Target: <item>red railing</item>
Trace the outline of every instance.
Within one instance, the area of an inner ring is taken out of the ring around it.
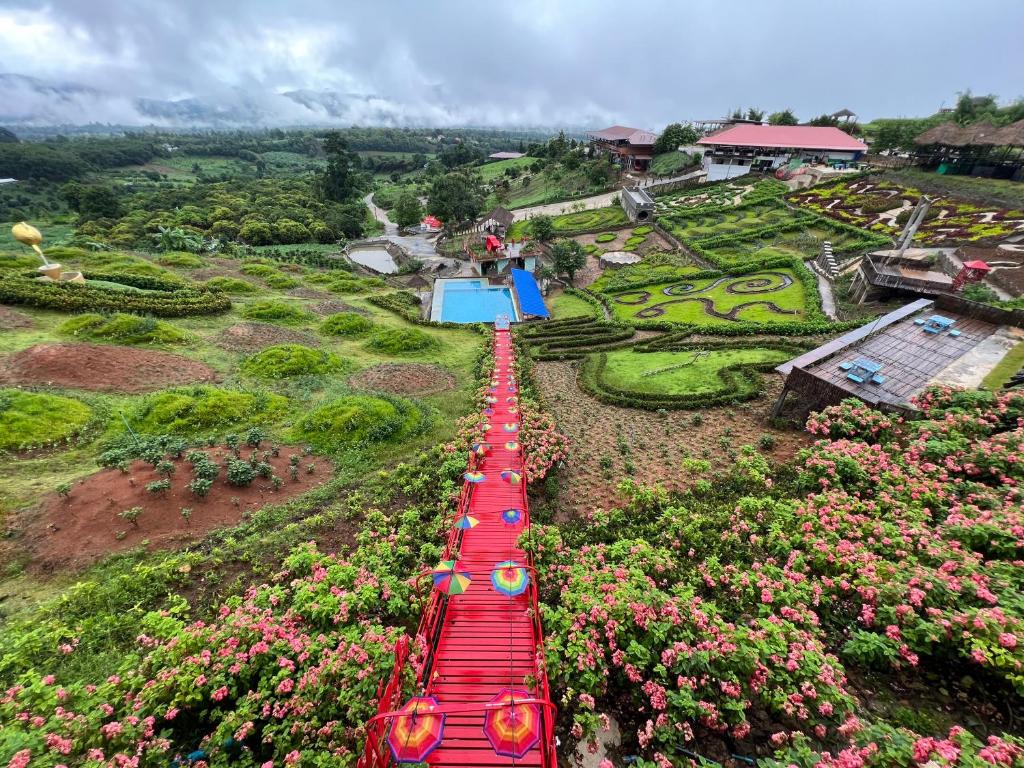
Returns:
[[[416,688],[423,691],[428,680],[449,597],[436,590],[431,590],[415,635],[415,648],[410,652],[408,637],[402,637],[396,645],[394,668],[390,678],[378,688],[378,711],[366,725],[367,738],[364,751],[357,762],[357,768],[387,768],[391,763],[391,754],[383,745],[390,719],[399,714],[402,676],[407,661],[417,670]],[[546,665],[536,574],[532,552],[527,551],[527,567],[534,575],[529,588],[531,619],[535,643],[536,697],[521,703],[533,703],[541,707],[543,725],[542,766],[553,768],[557,762],[554,731],[557,708],[551,701]],[[454,526],[454,521],[469,512],[473,485],[464,481],[454,512],[442,559],[455,559],[460,546],[463,530]],[[486,711],[504,705],[474,705],[461,707],[442,706],[437,712],[448,714]],[[522,469],[521,507],[527,511],[525,459],[520,441],[519,456]],[[475,455],[469,454],[468,467],[475,467]],[[530,534],[533,522],[528,517],[526,532]]]

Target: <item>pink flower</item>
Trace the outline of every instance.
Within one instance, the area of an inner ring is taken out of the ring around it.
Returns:
[[[212,697],[214,701],[220,701],[228,696],[228,689],[226,686],[222,686],[216,690],[212,693]]]
[[[1018,641],[1014,633],[1001,633],[998,639],[999,643],[1003,648],[1012,649],[1016,647]]]
[[[301,754],[298,750],[294,750],[285,755],[284,761],[286,765],[291,764],[297,763],[301,758]]]
[[[8,768],[24,768],[29,764],[31,757],[31,751],[28,749],[22,749],[13,755],[8,764]]]

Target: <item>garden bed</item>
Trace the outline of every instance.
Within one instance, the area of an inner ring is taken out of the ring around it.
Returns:
[[[48,570],[66,566],[80,567],[110,554],[142,546],[148,549],[174,548],[198,539],[211,530],[235,525],[266,504],[282,502],[330,480],[332,473],[331,463],[322,457],[304,456],[296,480],[289,479],[289,454],[301,454],[301,448],[283,446],[279,456],[265,459],[284,482],[276,491],[269,480],[259,477],[246,487],[229,486],[222,471],[204,498],[197,497],[188,487],[190,472],[185,460],[172,460],[176,467],[169,490],[154,493],[147,490],[146,485],[163,477],[148,462],[136,461],[127,466],[127,474],[117,469],[105,469],[74,484],[66,498],[53,494],[44,499],[41,511],[26,531],[26,542],[37,568]],[[134,507],[143,509],[133,524],[119,514]],[[211,459],[219,462],[226,450],[209,452]],[[192,511],[187,521],[181,513],[182,507]],[[252,449],[242,448],[242,459],[247,458]],[[315,470],[311,473],[306,470],[311,464]]]
[[[453,389],[457,384],[453,375],[439,366],[415,363],[383,363],[365,369],[348,378],[348,383],[352,388],[385,392],[402,395],[428,394]]]
[[[296,343],[316,346],[319,342],[314,336],[272,325],[261,323],[246,322],[229,327],[216,336],[213,343],[226,350],[240,352],[254,352],[268,347],[286,343]]]
[[[162,352],[109,345],[83,344],[40,344],[23,350],[7,357],[0,364],[0,383],[22,386],[38,386],[42,385],[75,389],[132,393],[153,391],[167,387],[191,383],[216,381],[219,377],[214,370],[202,363],[183,356]]]
[[[33,327],[34,323],[32,318],[22,313],[4,306],[0,306],[0,331],[21,329]]]

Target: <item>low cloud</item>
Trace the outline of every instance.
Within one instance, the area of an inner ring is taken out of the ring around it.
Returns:
[[[36,79],[0,77],[0,122],[37,124],[107,122],[133,125],[207,122],[228,124],[533,125],[592,125],[619,122],[657,129],[672,120],[717,117],[736,107],[792,108],[803,118],[848,106],[865,119],[883,115],[930,114],[965,88],[1015,97],[1024,54],[1014,38],[1024,26],[1024,6],[1009,0],[989,0],[985,13],[952,0],[864,1],[854,5],[827,0],[727,0],[701,5],[655,0],[633,8],[606,0],[582,2],[397,2],[275,1],[171,0],[3,0],[0,9],[0,71]]]

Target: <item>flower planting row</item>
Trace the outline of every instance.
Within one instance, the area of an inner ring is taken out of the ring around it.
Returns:
[[[86,310],[120,312],[166,317],[175,317],[212,314],[228,311],[231,307],[231,301],[227,294],[201,286],[147,276],[120,274],[82,273],[86,280],[114,283],[126,286],[124,290],[65,282],[43,282],[28,276],[9,276],[0,282],[0,304],[20,304],[69,312]]]
[[[778,363],[746,363],[721,367],[717,372],[722,384],[721,388],[708,392],[677,394],[643,392],[611,386],[606,379],[607,353],[600,352],[589,356],[583,361],[577,381],[580,387],[600,401],[615,405],[648,410],[705,408],[730,403],[735,403],[759,397],[763,390],[763,381],[757,372],[772,370]],[[734,349],[780,349],[795,356],[804,350],[801,346],[780,342],[726,341],[711,341],[698,344],[679,344],[671,348],[672,351],[687,352]],[[635,352],[650,351],[637,345]]]
[[[529,326],[521,331],[521,337],[528,345],[533,358],[539,360],[566,360],[579,359],[596,350],[605,350],[629,346],[635,333],[634,329],[627,325],[607,321],[592,317],[575,317],[562,320],[555,320]]]
[[[921,397],[922,420],[906,424],[851,400],[807,422],[818,441],[800,453],[793,467],[779,472],[751,448],[738,450],[730,470],[713,472],[694,459],[687,463],[691,489],[679,495],[624,482],[628,506],[591,512],[579,525],[534,527],[550,676],[555,689],[566,691],[561,713],[572,718],[571,737],[591,742],[613,713],[623,731],[623,745],[664,766],[685,750],[742,755],[770,767],[1013,766],[1024,763],[1024,747],[1012,712],[1024,688],[1024,607],[1019,599],[1024,546],[1021,498],[1024,395],[941,391]]]

